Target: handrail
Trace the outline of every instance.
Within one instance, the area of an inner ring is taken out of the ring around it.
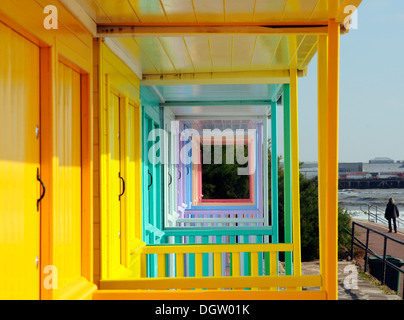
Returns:
[[[378,259],[378,260],[383,262],[382,281],[383,286],[386,282],[386,265],[401,273],[404,273],[404,270],[391,263],[390,261],[386,260],[387,246],[387,239],[397,243],[404,246],[404,241],[399,240],[384,233],[354,221],[352,223],[352,232],[347,231],[351,236],[351,253],[350,251],[351,261],[354,257],[353,251],[354,253],[354,246],[356,246],[364,250],[365,250],[365,258],[364,256],[365,263],[364,268],[364,272],[367,272],[368,254],[370,254]],[[369,235],[370,231],[375,233],[384,237],[384,241],[383,254],[384,255],[380,256],[373,251],[373,250],[369,248]],[[355,226],[361,227],[366,229],[366,242],[364,243],[358,239],[355,235]]]
[[[294,250],[293,244],[289,243],[276,244],[270,243],[272,244],[214,244],[204,245],[200,244],[186,245],[183,244],[179,245],[168,245],[170,244],[162,245],[150,244],[143,248],[142,254],[162,254],[197,253],[220,253],[224,252],[229,253],[234,253],[247,252],[251,253],[266,252],[290,252]]]
[[[320,287],[322,283],[321,279],[321,275],[304,275],[300,276],[245,276],[223,277],[186,277],[176,278],[172,277],[156,278],[123,279],[103,280],[99,281],[101,290],[169,290],[175,289],[188,290],[196,288],[206,288],[215,290],[221,288],[231,288],[237,290],[244,288],[260,288],[261,292],[280,287],[285,288],[308,287]]]
[[[187,290],[194,289],[198,290],[207,289],[217,290],[224,289],[241,290],[250,289],[265,292],[270,290],[278,291],[282,288],[294,290],[300,287],[322,287],[322,275],[309,275],[291,276],[278,274],[278,263],[277,256],[279,252],[293,252],[294,244],[221,244],[219,245],[168,245],[164,246],[154,245],[148,245],[142,248],[141,257],[142,273],[140,278],[130,279],[109,279],[100,281],[100,289],[105,290]],[[221,270],[223,262],[222,254],[231,254],[230,258],[231,262],[230,266],[231,272],[228,276],[223,274]],[[207,258],[206,254],[213,254],[213,274],[205,275],[203,264]],[[157,269],[153,276],[149,276],[146,272],[148,265],[148,255],[157,256],[153,266]],[[184,263],[188,254],[194,255],[194,263],[192,267],[193,273],[187,272]]]
[[[271,276],[273,277],[278,275],[278,252],[294,252],[294,245],[290,243],[286,244],[215,244],[169,245],[149,245],[143,248],[140,259],[142,267],[141,278],[167,278],[165,277],[176,278],[179,282],[184,277],[192,280],[185,280],[183,284],[176,288],[181,289],[185,288],[196,279],[200,278],[202,279],[217,278],[214,288],[240,288],[247,287],[253,290],[257,289],[263,285],[267,288],[267,284],[262,283],[236,284],[237,280],[230,286],[219,281],[221,277],[229,277],[235,280],[241,276],[244,280],[246,276],[254,278],[260,276]],[[196,284],[192,284],[192,288],[206,288],[207,281]]]
[[[362,209],[362,205],[360,206],[360,210],[364,213],[368,215],[368,221],[372,221],[370,219],[371,217],[375,219],[375,223],[379,223],[377,222],[379,221],[384,224],[388,224],[388,220],[384,218],[384,216],[385,210],[376,205],[372,205],[368,204],[367,207],[367,211],[366,211]],[[404,224],[404,220],[398,217],[397,219],[396,217],[397,227],[398,228],[400,228],[400,223]],[[375,212],[372,212],[372,208],[374,208]]]

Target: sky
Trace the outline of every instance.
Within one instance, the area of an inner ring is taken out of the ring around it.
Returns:
[[[404,161],[404,0],[363,0],[357,11],[357,29],[351,29],[348,34],[341,35],[340,78],[339,135],[339,162],[366,162],[377,157],[388,157],[394,160]],[[298,88],[299,132],[299,157],[302,162],[317,161],[317,54],[309,65],[307,77],[299,78]]]

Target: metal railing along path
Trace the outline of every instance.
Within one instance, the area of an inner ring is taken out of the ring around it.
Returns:
[[[382,262],[382,277],[381,281],[383,285],[386,284],[386,265],[393,269],[403,274],[404,270],[395,265],[386,259],[387,257],[387,240],[390,240],[401,245],[404,252],[404,241],[401,241],[384,233],[364,225],[353,221],[352,224],[352,232],[345,230],[352,236],[351,245],[351,249],[350,254],[352,261],[354,257],[354,245],[365,251],[364,264],[364,272],[367,272],[368,266],[368,258],[369,254],[377,258],[377,260]],[[369,246],[369,239],[370,231],[380,235],[384,238],[383,243],[383,253],[381,256],[374,252]],[[366,229],[366,238],[365,243],[355,236],[355,227],[359,228],[358,227]],[[397,293],[400,294],[400,292]]]
[[[388,220],[384,217],[385,211],[385,209],[381,208],[376,205],[368,205],[370,204],[366,205],[367,210],[364,210],[361,204],[360,209],[363,213],[368,215],[368,221],[371,222],[380,223],[388,225]],[[397,223],[397,228],[403,228],[404,226],[404,220],[399,217],[395,219]]]

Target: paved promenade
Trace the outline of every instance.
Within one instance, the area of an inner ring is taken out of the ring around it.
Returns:
[[[338,261],[338,300],[402,300],[401,297],[390,290],[384,290],[379,286],[358,274],[357,279],[357,287],[353,286],[352,282],[348,281],[352,275],[352,271],[359,272],[358,263],[363,271],[364,256],[362,253],[355,263],[348,261]],[[357,222],[388,235],[393,238],[404,241],[404,235],[403,231],[398,230],[398,233],[388,233],[388,227],[383,225],[361,220],[354,220]],[[369,232],[369,248],[379,255],[383,255],[384,241],[384,237],[374,232]],[[404,260],[404,246],[400,245],[389,239],[387,241],[386,254]],[[313,274],[319,274],[319,266],[318,261],[302,263],[302,273],[306,275]],[[366,229],[355,225],[355,234],[364,244],[366,240]],[[401,274],[401,290],[403,290],[404,276]]]
[[[401,297],[391,292],[386,292],[365,278],[361,277],[358,272],[358,267],[353,263],[349,261],[338,261],[338,300],[401,300]],[[317,260],[313,262],[306,262],[302,263],[302,274],[304,275],[319,274],[319,264]],[[352,272],[356,270],[357,280],[356,284],[348,280],[356,275]]]
[[[388,232],[388,226],[383,224],[371,222],[364,220],[353,220],[356,222],[373,229],[378,231],[383,234],[379,234],[371,231],[369,233],[369,240],[368,244],[369,248],[379,256],[383,256],[384,246],[384,235],[388,236],[386,243],[386,255],[389,256],[400,259],[404,262],[404,245],[396,242],[389,238],[392,238],[404,242],[404,234],[403,230],[398,229],[396,234],[393,230],[392,234]],[[355,225],[355,234],[357,238],[365,244],[366,243],[367,231],[365,228]],[[399,294],[401,296],[403,296],[404,274],[400,274],[400,280],[401,286]],[[357,261],[363,269],[364,262],[363,255]],[[369,257],[373,257],[370,254]]]
[[[373,222],[369,222],[364,220],[353,220],[356,222],[376,230],[393,238],[404,242],[404,232],[398,228],[398,233],[388,233],[388,226],[381,224],[377,224]],[[384,243],[384,238],[383,236],[373,232],[369,232],[369,248],[379,255],[383,255]],[[387,241],[386,254],[400,259],[404,261],[404,246],[400,244],[388,239]],[[366,240],[366,229],[361,227],[355,226],[355,233],[356,237],[360,239],[364,244]]]

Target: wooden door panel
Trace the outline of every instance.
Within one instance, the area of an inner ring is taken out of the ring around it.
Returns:
[[[40,65],[39,48],[4,24],[0,23],[0,36],[1,40],[0,51],[0,195],[0,255],[2,259],[0,266],[0,299],[38,299],[40,292],[40,268],[39,264],[40,244],[40,213],[37,209],[37,200],[41,194],[40,185],[37,179],[37,172],[40,167]]]
[[[57,172],[57,211],[55,214],[55,231],[54,235],[55,239],[55,265],[58,271],[58,288],[62,289],[81,276],[81,218],[82,214],[81,165],[81,75],[65,64],[59,62],[58,67],[58,93],[57,116],[57,157],[58,161]]]

